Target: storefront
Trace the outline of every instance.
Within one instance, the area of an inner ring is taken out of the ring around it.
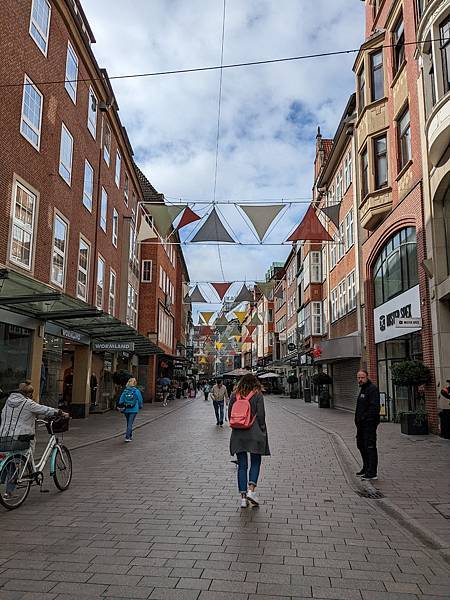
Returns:
[[[18,324],[28,321],[24,320],[14,319],[12,314],[5,311],[0,311],[0,393],[6,394],[15,389],[21,382],[30,377],[31,371],[31,364],[33,337],[33,330],[31,322],[28,328]]]

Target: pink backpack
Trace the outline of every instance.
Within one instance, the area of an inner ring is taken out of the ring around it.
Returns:
[[[250,399],[256,393],[253,391],[245,397],[243,397],[238,393],[231,409],[231,413],[229,423],[231,428],[236,429],[250,429],[256,418],[256,413],[252,418],[251,413],[251,408]]]

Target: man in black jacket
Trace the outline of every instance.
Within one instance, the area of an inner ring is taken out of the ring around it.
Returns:
[[[378,387],[369,380],[367,371],[362,368],[357,375],[360,392],[358,396],[355,414],[355,422],[357,429],[356,439],[358,448],[362,457],[363,467],[356,475],[361,475],[363,480],[373,480],[377,479],[378,454],[376,445],[377,435],[376,431],[380,421],[380,399]]]

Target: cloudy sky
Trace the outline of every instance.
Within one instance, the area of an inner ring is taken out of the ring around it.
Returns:
[[[222,201],[293,199],[299,202],[287,210],[268,240],[275,243],[284,240],[301,219],[311,192],[316,131],[319,124],[324,136],[332,137],[354,84],[351,67],[356,55],[343,56],[224,70],[216,200]],[[137,162],[157,189],[170,199],[209,201],[213,198],[219,71],[113,81],[122,120],[128,130]],[[112,75],[206,66],[220,64],[223,0],[84,0],[83,5],[97,41],[93,49],[100,64]],[[355,0],[227,0],[224,53],[224,63],[244,62],[360,47],[363,37],[363,3]],[[261,280],[272,261],[286,259],[290,248],[274,246],[227,247],[221,246],[225,280]],[[192,281],[221,281],[222,277],[216,246],[185,246],[188,267]],[[240,241],[255,242],[255,238],[235,207],[219,206]],[[198,205],[193,208],[204,214],[208,205]]]

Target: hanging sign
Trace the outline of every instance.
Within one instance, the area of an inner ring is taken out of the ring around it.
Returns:
[[[422,328],[421,319],[421,307],[419,285],[418,285],[402,293],[374,309],[374,322],[375,344],[399,337],[408,333],[418,331]],[[404,326],[397,326],[398,319],[409,323],[406,332]]]
[[[119,352],[128,351],[133,352],[135,346],[134,342],[121,342],[115,341],[117,342],[111,341],[113,342],[93,342],[92,346],[94,351],[109,351],[116,352],[121,351]]]

